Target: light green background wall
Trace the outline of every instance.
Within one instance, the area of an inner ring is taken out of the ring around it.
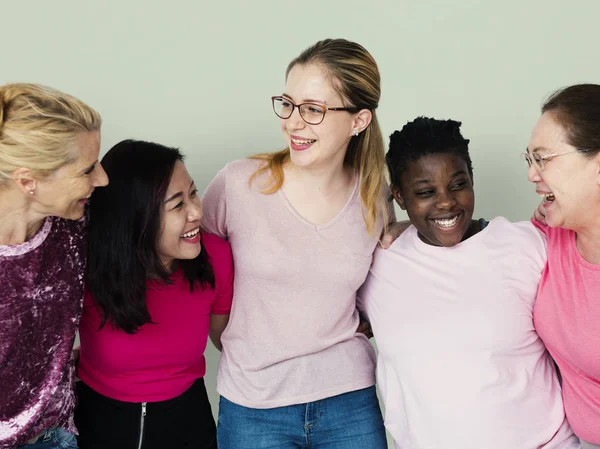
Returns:
[[[0,83],[26,81],[47,84],[74,94],[99,110],[104,118],[102,152],[124,138],[146,139],[181,148],[187,155],[187,166],[202,190],[224,163],[256,152],[279,149],[283,144],[277,120],[271,110],[269,97],[283,91],[285,67],[303,48],[325,37],[343,37],[360,42],[376,57],[382,74],[383,94],[378,112],[385,137],[418,114],[462,120],[464,135],[470,138],[476,179],[477,216],[504,215],[514,220],[527,219],[538,201],[519,155],[524,150],[543,98],[556,87],[579,82],[600,82],[599,31],[600,1],[596,0],[455,0],[393,0],[219,1],[144,1],[138,0],[33,2],[0,0]],[[218,355],[211,347],[208,353],[207,385],[215,405],[214,376]]]

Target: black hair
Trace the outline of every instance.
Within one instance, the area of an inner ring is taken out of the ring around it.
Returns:
[[[170,272],[162,263],[157,252],[157,245],[161,231],[164,199],[176,161],[183,161],[183,155],[176,149],[149,142],[126,140],[117,144],[104,156],[101,163],[109,178],[109,185],[96,190],[92,196],[89,209],[87,264],[85,276],[86,286],[93,299],[102,311],[101,329],[107,322],[132,335],[144,324],[152,322],[146,303],[147,283],[149,279],[170,284]],[[206,251],[204,247],[195,259],[176,261],[192,291],[198,286],[215,288],[215,276]]]
[[[392,185],[400,190],[401,184],[401,176],[407,170],[409,161],[415,161],[427,155],[441,153],[454,153],[465,160],[469,174],[473,178],[472,164],[468,148],[469,140],[464,138],[460,132],[461,123],[453,120],[438,120],[426,117],[419,117],[405,125],[400,131],[395,131],[390,137],[389,150],[386,155],[386,160]]]

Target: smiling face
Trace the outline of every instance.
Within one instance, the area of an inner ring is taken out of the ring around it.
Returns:
[[[57,216],[68,219],[79,219],[83,216],[85,207],[94,189],[108,184],[108,177],[98,161],[100,146],[100,134],[98,130],[93,132],[83,132],[77,136],[75,148],[76,157],[72,162],[60,168],[46,178],[37,181],[32,197],[34,211],[44,215]]]
[[[552,112],[546,112],[539,119],[533,129],[527,151],[531,154],[536,153],[543,157],[548,157],[544,162],[544,169],[540,170],[533,165],[529,168],[528,179],[535,184],[537,193],[542,197],[546,211],[546,221],[550,227],[562,227],[577,231],[588,224],[596,222],[595,218],[600,214],[600,191],[599,186],[600,156],[588,157],[569,144],[565,129],[555,119]]]
[[[473,181],[469,173],[467,164],[463,158],[453,153],[433,153],[408,162],[407,168],[401,176],[401,186],[392,186],[394,196],[400,207],[407,212],[412,223],[417,228],[420,239],[430,245],[447,247],[454,246],[474,234],[477,228],[477,222],[473,221],[474,199]]]
[[[304,168],[316,168],[334,165],[342,165],[346,151],[354,130],[361,131],[369,125],[371,118],[371,111],[363,110],[354,114],[344,111],[327,111],[322,122],[317,125],[307,124],[301,117],[297,107],[288,119],[280,119],[281,128],[290,148],[291,162],[296,166]],[[332,85],[331,81],[322,67],[316,64],[303,65],[298,63],[289,72],[283,97],[287,98],[296,104],[311,102],[331,107],[342,107],[347,106]]]
[[[196,187],[185,166],[181,161],[176,161],[170,182],[166,192],[161,219],[162,229],[157,246],[157,253],[164,267],[171,270],[174,260],[180,260],[193,259],[199,255],[201,251],[200,221],[202,216],[201,202]]]

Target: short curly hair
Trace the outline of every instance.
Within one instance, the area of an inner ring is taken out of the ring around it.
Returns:
[[[415,161],[427,155],[441,153],[453,153],[463,158],[467,165],[469,175],[473,177],[472,163],[468,149],[469,139],[465,139],[460,132],[461,122],[450,120],[438,120],[426,117],[419,117],[405,125],[400,131],[395,131],[390,137],[389,149],[386,155],[386,160],[392,185],[400,189],[402,174],[407,170],[409,161]]]

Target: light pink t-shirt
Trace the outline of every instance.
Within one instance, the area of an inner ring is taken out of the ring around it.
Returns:
[[[576,246],[576,234],[572,231],[561,228],[552,228],[536,224],[546,234],[548,243],[548,260],[543,273],[534,312],[535,327],[560,368],[563,380],[563,394],[566,414],[574,431],[581,439],[600,445],[600,265],[589,263],[581,256]]]
[[[546,256],[544,237],[529,222],[513,224],[499,216],[479,233],[454,247],[435,247],[422,242],[413,226],[404,232],[388,250],[376,250],[375,259],[366,283],[359,293],[359,305],[370,319],[379,351],[377,372],[379,385],[386,410],[385,424],[400,449],[498,449],[579,448],[579,443],[566,423],[559,382],[553,362],[534,328],[532,315],[535,296]]]
[[[134,334],[128,334],[121,330],[117,330],[108,322],[100,331],[101,316],[93,300],[86,290],[80,328],[81,347],[78,374],[82,381],[98,393],[117,400],[129,402],[151,402],[168,400],[181,395],[198,379],[205,375],[206,365],[204,354],[210,327],[210,314],[228,314],[231,308],[233,280],[233,265],[230,247],[227,242],[216,236],[202,233],[202,243],[209,256],[215,276],[215,289],[197,287],[191,293],[189,283],[180,270],[172,275],[173,284],[149,282],[146,297],[146,303],[153,322],[145,324]]]
[[[206,191],[203,198],[204,226],[211,232],[229,239],[233,252],[236,275],[234,283],[234,300],[229,324],[222,337],[223,347],[217,378],[217,391],[233,403],[252,408],[271,408],[314,401],[371,386],[375,384],[375,356],[373,347],[364,335],[356,333],[359,320],[356,308],[356,292],[366,277],[380,232],[369,236],[363,219],[357,184],[346,205],[336,217],[328,223],[316,226],[301,217],[281,191],[268,195],[262,193],[265,177],[261,177],[250,186],[249,179],[259,166],[260,161],[244,159],[229,164],[219,172]]]

